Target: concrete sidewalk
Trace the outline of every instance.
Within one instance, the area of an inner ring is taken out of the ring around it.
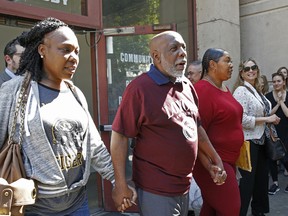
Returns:
[[[265,214],[265,215],[270,216],[288,216],[288,193],[284,191],[285,189],[288,184],[288,177],[283,175],[283,171],[278,174],[278,176],[280,191],[278,192],[274,195],[269,195],[270,207],[270,213]],[[248,216],[252,216],[251,211],[249,208]],[[269,187],[272,183],[271,176],[269,179],[270,185],[269,183]]]

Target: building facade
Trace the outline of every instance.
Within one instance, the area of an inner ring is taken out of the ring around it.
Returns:
[[[0,0],[0,30],[1,34],[0,47],[2,51],[7,42],[29,28],[37,21],[49,16],[61,19],[73,28],[78,38],[81,49],[79,66],[75,75],[73,81],[86,95],[91,113],[105,143],[109,147],[111,125],[120,102],[122,93],[129,82],[136,76],[146,71],[152,61],[149,56],[148,43],[150,38],[157,33],[167,30],[176,30],[182,35],[187,44],[188,60],[200,59],[206,50],[211,47],[222,48],[229,52],[233,60],[234,70],[232,78],[227,81],[228,88],[232,86],[238,73],[238,67],[240,60],[250,57],[256,59],[262,72],[271,80],[271,74],[281,66],[288,66],[286,51],[287,50],[286,35],[288,31],[285,27],[288,16],[288,4],[287,0],[184,0],[80,0]],[[111,198],[111,186],[108,182],[104,181],[93,170],[88,184],[89,192],[89,203],[92,213],[98,214],[103,208],[107,211],[115,211],[114,205]],[[127,180],[131,179],[131,164],[132,156],[131,149],[127,162]],[[0,70],[4,70],[5,65],[2,57],[0,63]],[[130,211],[137,211],[136,207]]]

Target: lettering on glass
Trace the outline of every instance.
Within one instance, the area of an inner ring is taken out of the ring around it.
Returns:
[[[144,55],[128,53],[120,53],[120,61],[123,62],[138,63],[151,64],[152,62],[152,60],[150,56],[148,55]]]

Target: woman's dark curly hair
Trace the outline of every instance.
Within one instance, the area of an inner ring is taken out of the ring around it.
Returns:
[[[222,49],[210,48],[208,49],[207,49],[203,56],[202,61],[202,65],[203,71],[201,77],[201,79],[208,73],[209,63],[212,60],[217,63],[224,54],[225,51]]]
[[[19,41],[21,46],[25,47],[25,51],[21,54],[20,64],[16,74],[19,75],[23,75],[26,71],[31,73],[31,78],[36,81],[40,81],[43,75],[42,68],[42,60],[38,52],[38,46],[45,41],[43,41],[46,34],[51,32],[61,27],[68,26],[67,24],[63,22],[58,19],[50,17],[38,22],[27,32],[23,32],[21,36],[19,36]]]

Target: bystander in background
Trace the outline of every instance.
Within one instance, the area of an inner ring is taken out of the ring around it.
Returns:
[[[286,149],[288,149],[288,96],[286,88],[285,78],[282,72],[277,72],[272,74],[273,91],[266,95],[267,99],[271,102],[272,107],[271,114],[275,114],[281,118],[281,120],[278,125],[275,126],[278,136],[286,146]],[[269,164],[270,172],[273,182],[269,189],[269,194],[272,195],[276,194],[280,189],[278,181],[278,169],[277,162],[270,159]],[[288,153],[283,158],[279,160],[284,166],[285,169],[288,170]],[[288,193],[288,184],[284,191]]]
[[[283,66],[281,67],[277,70],[277,73],[281,73],[284,75],[286,90],[288,87],[288,71],[287,67]]]
[[[191,183],[189,193],[189,207],[188,216],[194,216],[195,214],[194,210],[199,209],[201,208],[203,201],[200,188],[192,176]],[[193,85],[200,80],[202,72],[202,62],[199,60],[195,60],[190,63],[188,67],[187,72],[186,74],[188,79],[190,80]]]
[[[195,60],[197,61],[192,61],[189,65],[187,71],[187,78],[192,82],[190,83],[194,84],[200,80],[202,72],[202,62],[199,60]]]
[[[19,68],[19,64],[21,55],[25,49],[25,48],[20,45],[18,39],[19,38],[17,38],[8,42],[4,49],[4,53],[5,69],[4,71],[0,73],[0,86],[5,82],[11,79],[16,76],[15,74],[18,68]]]
[[[260,88],[260,92],[264,95],[268,93],[269,91],[269,86],[267,78],[265,75],[261,75],[259,78]]]
[[[233,95],[238,102],[242,105],[244,111],[243,114],[242,125],[243,127],[245,140],[250,141],[250,147],[252,171],[251,172],[243,170],[239,168],[242,177],[241,177],[239,186],[241,198],[241,207],[240,216],[246,216],[251,200],[252,216],[263,216],[269,212],[269,201],[268,192],[269,182],[268,173],[269,171],[268,160],[265,149],[266,124],[271,123],[279,124],[280,119],[276,114],[270,115],[271,109],[271,104],[269,101],[261,92],[259,79],[260,75],[260,70],[255,60],[250,58],[240,63],[239,67],[239,71],[236,82],[234,86],[234,91]]]

